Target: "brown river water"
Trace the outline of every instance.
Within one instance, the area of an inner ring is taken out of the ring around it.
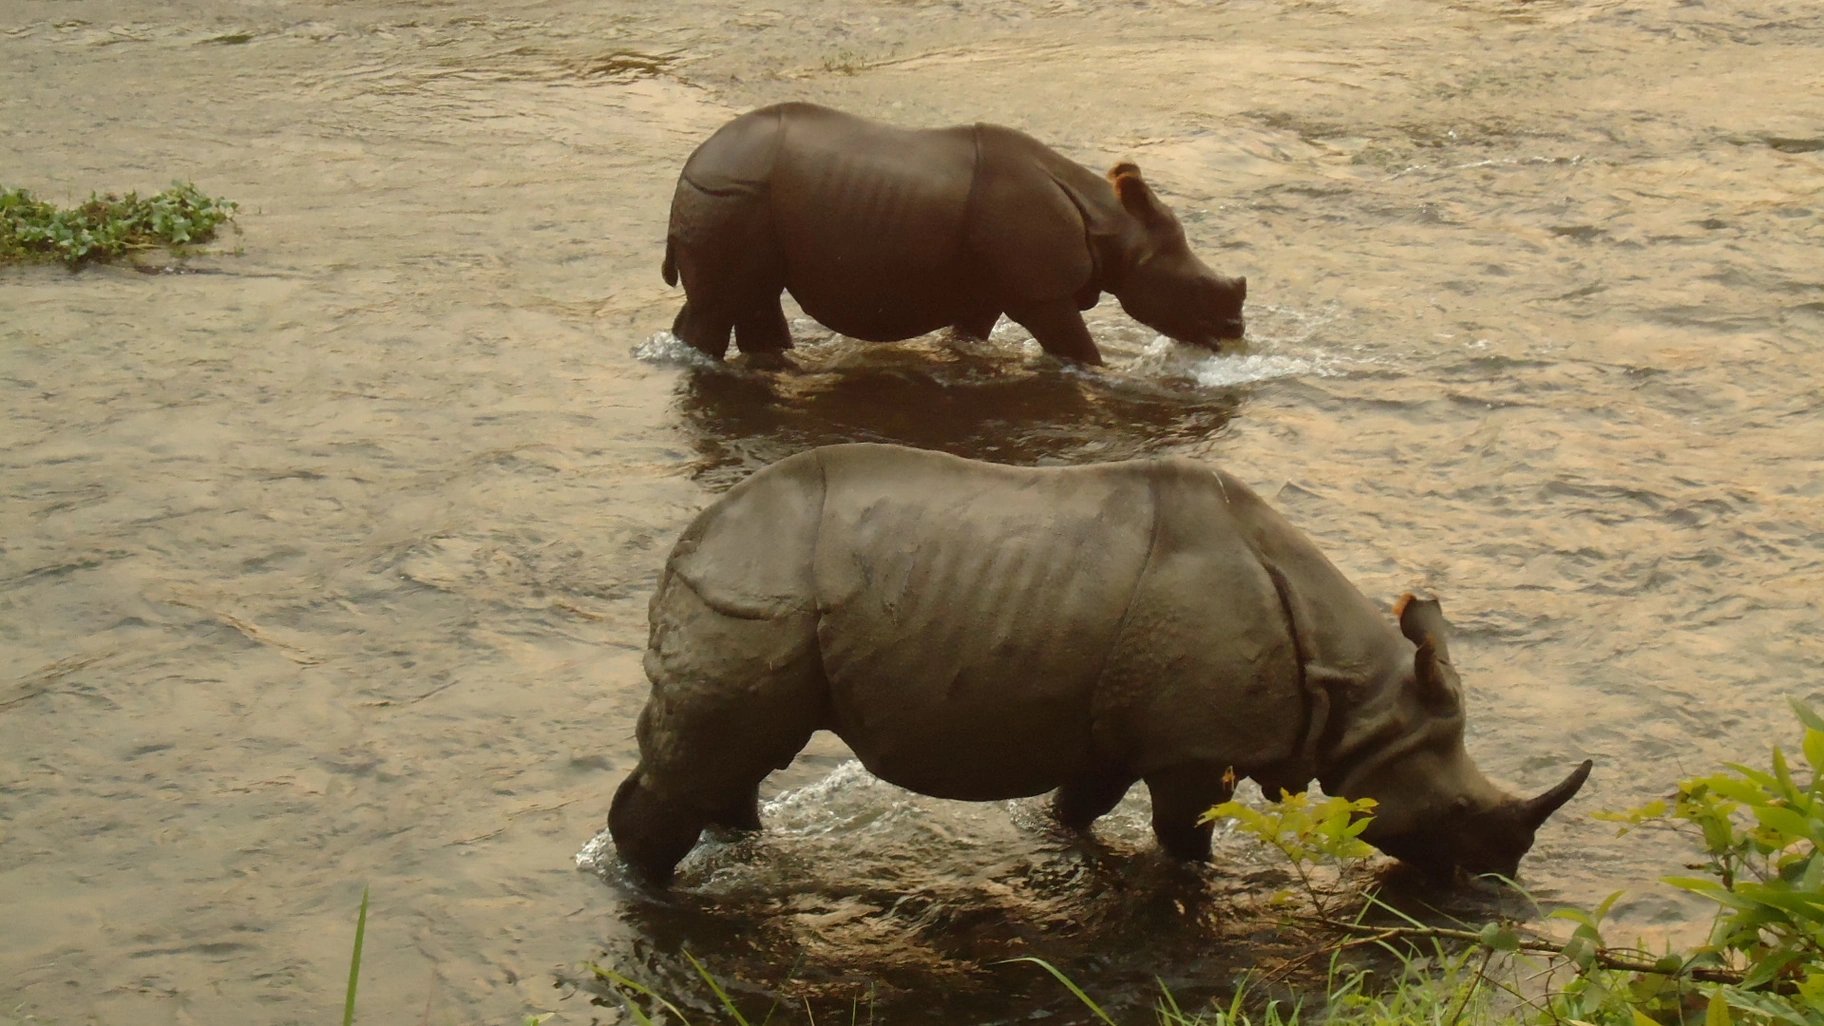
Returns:
[[[1051,833],[1039,801],[970,805],[925,800],[872,781],[824,741],[774,781],[764,836],[700,848],[668,901],[635,892],[591,843],[633,752],[647,596],[668,546],[695,512],[752,468],[823,441],[896,440],[1009,462],[1069,463],[1168,452],[1222,464],[1271,498],[1373,597],[1430,587],[1456,625],[1474,752],[1494,778],[1537,791],[1587,755],[1598,767],[1585,793],[1546,827],[1522,874],[1539,901],[1593,902],[1621,887],[1617,935],[1689,932],[1700,910],[1653,883],[1689,851],[1589,819],[1794,735],[1786,695],[1824,699],[1824,10],[1810,0],[1140,0],[714,0],[705,3],[260,0],[0,1],[0,183],[62,202],[184,179],[241,203],[238,232],[189,262],[0,271],[0,1007],[8,1022],[324,1023],[339,1011],[361,889],[372,887],[359,1013],[368,1022],[614,1022],[585,981],[590,960],[689,993],[688,949],[735,986],[821,1015],[955,1023],[1083,1013],[1021,953],[1047,956],[1116,1007],[1144,1007],[1158,978],[1194,998],[1285,946],[1253,908],[1283,879],[1241,838],[1223,837],[1209,871],[1180,870],[1150,855],[1139,788],[1087,845]],[[1247,348],[1218,358],[1174,348],[1105,303],[1089,316],[1110,368],[1063,370],[1005,322],[990,342],[859,346],[800,321],[793,366],[777,372],[696,369],[663,334],[681,299],[658,275],[675,172],[696,143],[735,112],[795,97],[918,126],[986,120],[1019,126],[1091,166],[1137,159],[1212,265],[1251,280]]]

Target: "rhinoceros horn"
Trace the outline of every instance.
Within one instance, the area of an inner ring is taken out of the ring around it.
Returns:
[[[1524,803],[1520,815],[1521,820],[1532,829],[1536,829],[1548,818],[1578,792],[1589,776],[1594,762],[1586,759],[1559,784],[1551,789]]]

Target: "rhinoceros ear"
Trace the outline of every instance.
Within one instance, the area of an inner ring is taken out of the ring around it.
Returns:
[[[1143,179],[1137,165],[1131,162],[1121,162],[1109,170],[1108,177],[1124,209],[1137,218],[1150,221],[1160,216],[1160,208],[1155,196]]]
[[[1421,599],[1410,592],[1401,597],[1394,610],[1403,635],[1416,645],[1421,645],[1430,640],[1438,649],[1443,650],[1447,625],[1442,614],[1440,603],[1434,598]]]
[[[1426,696],[1453,704],[1459,693],[1458,679],[1450,660],[1446,643],[1447,626],[1438,601],[1434,599],[1421,599],[1409,593],[1401,598],[1395,609],[1403,635],[1415,644],[1415,674]]]

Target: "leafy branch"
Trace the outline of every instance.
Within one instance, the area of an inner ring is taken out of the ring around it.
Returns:
[[[1371,813],[1334,798],[1318,803],[1304,795],[1286,795],[1262,811],[1228,802],[1205,813],[1204,821],[1228,817],[1290,860],[1318,912],[1306,920],[1349,936],[1294,962],[1361,946],[1415,940],[1468,944],[1491,958],[1498,952],[1544,956],[1548,974],[1568,969],[1575,977],[1536,1008],[1541,1022],[1612,1026],[1653,1026],[1662,1021],[1681,1021],[1693,998],[1706,999],[1705,1026],[1733,1026],[1736,1013],[1748,1024],[1824,1026],[1824,831],[1824,718],[1794,699],[1791,705],[1805,731],[1801,743],[1807,771],[1803,780],[1778,746],[1772,750],[1767,770],[1730,762],[1721,772],[1680,782],[1674,795],[1620,813],[1599,813],[1596,818],[1621,823],[1621,834],[1647,826],[1695,831],[1703,848],[1707,877],[1665,877],[1662,881],[1714,903],[1714,921],[1706,944],[1656,957],[1643,949],[1611,946],[1602,938],[1602,921],[1621,895],[1618,891],[1593,910],[1563,907],[1549,916],[1576,924],[1568,941],[1525,936],[1516,922],[1493,922],[1472,930],[1430,926],[1407,917],[1403,925],[1377,925],[1335,916],[1307,871],[1317,861],[1347,862],[1367,854],[1358,837]],[[1353,893],[1364,908],[1379,902],[1371,891]],[[1472,991],[1486,975],[1480,971],[1469,985]]]

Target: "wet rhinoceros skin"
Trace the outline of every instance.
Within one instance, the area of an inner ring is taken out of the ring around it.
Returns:
[[[984,338],[1003,312],[1028,329],[1048,353],[1093,364],[1103,362],[1080,314],[1109,291],[1135,319],[1179,340],[1211,347],[1242,336],[1246,280],[1217,275],[1190,250],[1180,223],[1129,162],[1116,165],[1104,178],[1022,133],[990,124],[919,130],[890,126],[812,104],[787,103],[742,114],[705,141],[686,162],[674,193],[662,272],[668,284],[684,283],[687,299],[672,327],[677,338],[718,359],[726,353],[731,331],[744,353],[775,353],[793,345],[779,297],[787,289],[808,314],[835,331],[872,342],[905,339],[948,326],[966,335]]]
[[[1234,477],[1185,460],[1146,460],[1068,468],[1013,468],[887,445],[840,445],[794,456],[753,475],[700,514],[675,545],[651,603],[646,671],[653,687],[637,728],[642,761],[617,792],[609,823],[622,858],[643,877],[664,882],[707,825],[758,828],[756,786],[769,771],[786,766],[818,728],[836,732],[876,776],[923,794],[963,800],[1009,799],[1059,789],[1054,806],[1064,824],[1084,830],[1142,779],[1152,791],[1155,833],[1163,848],[1185,859],[1208,858],[1210,830],[1197,815],[1228,796],[1235,776],[1252,777],[1271,793],[1320,780],[1327,792],[1380,801],[1368,840],[1427,869],[1513,874],[1539,823],[1580,786],[1588,764],[1547,795],[1523,802],[1485,780],[1464,751],[1462,701],[1436,602],[1405,601],[1397,625],[1342,576],[1313,544]]]

